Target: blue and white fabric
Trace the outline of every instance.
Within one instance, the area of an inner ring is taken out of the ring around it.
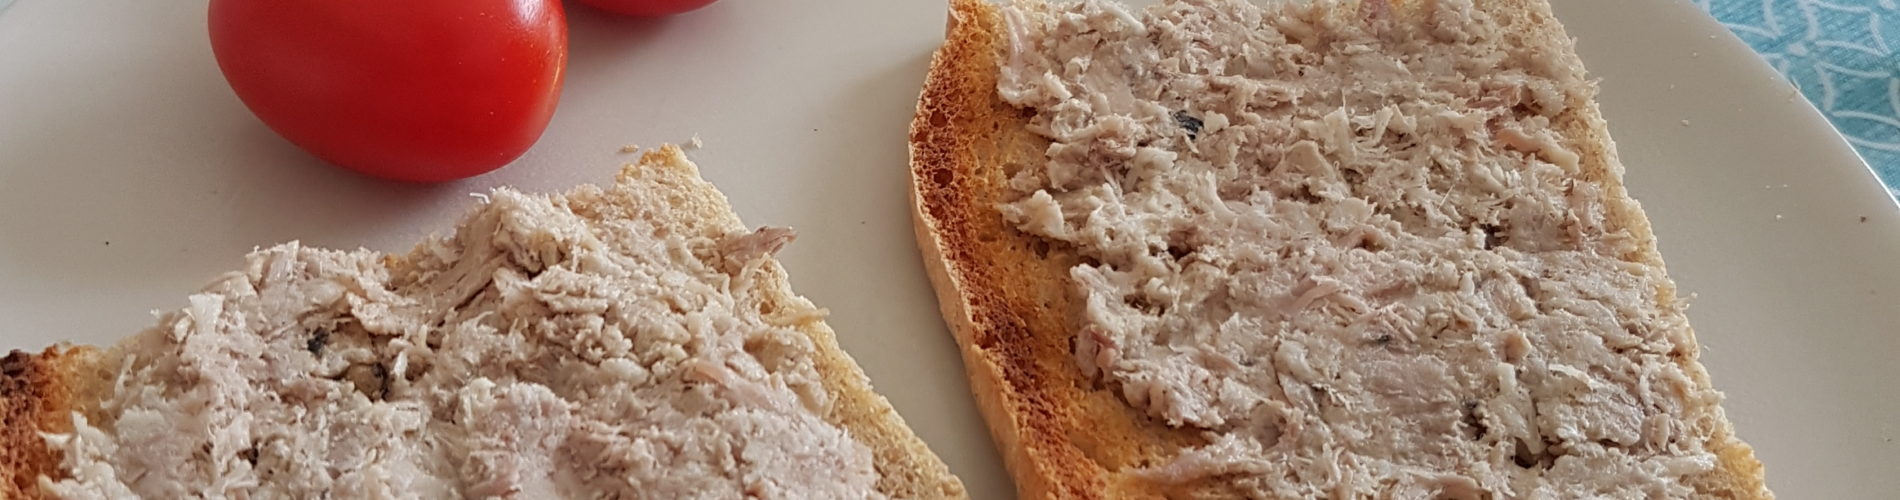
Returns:
[[[1766,59],[1774,67],[1791,80],[1865,158],[1893,194],[1900,198],[1900,53],[1895,50],[1900,42],[1900,0],[1694,0]]]

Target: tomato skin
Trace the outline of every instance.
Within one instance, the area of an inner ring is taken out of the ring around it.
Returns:
[[[626,15],[642,17],[658,17],[682,13],[698,9],[713,3],[717,0],[579,0],[585,4],[600,9]]]
[[[374,176],[407,181],[430,182],[465,178],[497,169],[523,154],[541,135],[553,115],[563,81],[567,41],[565,15],[558,0],[210,0],[208,21],[212,50],[222,72],[242,102],[268,126],[293,143],[327,161]]]

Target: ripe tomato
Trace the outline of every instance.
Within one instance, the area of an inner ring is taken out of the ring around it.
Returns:
[[[596,8],[627,15],[647,17],[656,17],[682,13],[700,8],[712,4],[716,0],[580,0],[581,2]]]
[[[220,68],[239,98],[268,126],[292,142],[329,162],[379,177],[424,182],[459,179],[491,171],[519,157],[540,137],[553,113],[562,84],[566,55],[566,21],[559,0],[210,0],[208,21],[212,48]]]

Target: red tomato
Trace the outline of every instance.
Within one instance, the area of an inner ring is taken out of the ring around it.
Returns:
[[[681,13],[697,9],[712,4],[716,0],[580,0],[581,2],[596,8],[627,15],[647,17],[657,17]]]
[[[426,182],[459,179],[492,171],[520,156],[540,137],[553,113],[562,84],[566,55],[566,22],[559,0],[210,0],[209,37],[220,68],[239,98],[270,128],[297,145],[332,163],[379,177]]]

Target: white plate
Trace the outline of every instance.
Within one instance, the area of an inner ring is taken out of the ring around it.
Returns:
[[[912,242],[905,196],[905,130],[931,50],[941,41],[942,5],[934,1],[844,0],[819,3],[728,0],[703,11],[663,22],[631,21],[571,8],[571,66],[561,108],[545,138],[518,164],[479,179],[428,188],[381,183],[319,165],[260,126],[227,90],[207,50],[202,2],[23,0],[0,15],[0,321],[0,348],[41,346],[55,341],[108,342],[147,325],[147,310],[179,307],[186,294],[254,247],[296,238],[314,245],[402,250],[420,235],[448,228],[474,192],[505,184],[539,192],[606,180],[621,160],[620,146],[686,140],[697,132],[709,145],[694,156],[750,223],[796,226],[804,236],[782,255],[800,290],[831,310],[842,341],[906,418],[981,498],[1006,498],[1011,490],[969,398],[952,342],[941,324]],[[1770,485],[1786,498],[1879,498],[1900,490],[1900,397],[1900,278],[1900,212],[1848,147],[1789,86],[1716,24],[1682,1],[1570,0],[1558,6],[1591,69],[1603,79],[1602,104],[1629,170],[1628,183],[1648,209],[1675,277],[1696,298],[1691,314],[1731,416],[1768,466]]]

